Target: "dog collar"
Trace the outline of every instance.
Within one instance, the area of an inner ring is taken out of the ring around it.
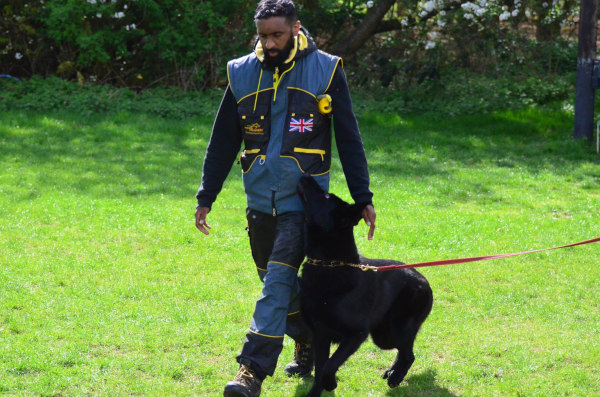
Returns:
[[[333,260],[322,260],[311,258],[307,258],[306,263],[315,266],[326,267],[330,268],[345,267],[345,266],[349,267],[358,268],[364,271],[370,270],[377,271],[378,267],[365,264],[355,263]]]

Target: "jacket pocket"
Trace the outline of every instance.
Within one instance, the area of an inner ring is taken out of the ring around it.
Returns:
[[[327,123],[324,128],[323,123],[325,117],[320,114],[314,113],[303,113],[289,112],[287,119],[286,131],[284,133],[281,155],[285,157],[293,158],[296,162],[301,172],[313,175],[317,175],[325,173],[329,171],[330,161],[331,133]]]
[[[268,142],[270,134],[270,123],[269,110],[268,106],[261,105],[255,109],[251,107],[238,107],[238,114],[244,142],[246,143],[246,146],[252,149],[256,148],[256,144]]]
[[[322,149],[315,149],[298,147],[294,147],[293,150],[294,156],[289,156],[295,159],[301,172],[304,174],[310,174],[314,176],[328,172],[329,166],[327,161],[329,158],[326,151]]]
[[[261,154],[262,149],[246,149],[242,151],[240,157],[240,161],[243,174],[248,173],[253,166],[258,160],[258,165],[263,165],[266,159],[266,155]]]

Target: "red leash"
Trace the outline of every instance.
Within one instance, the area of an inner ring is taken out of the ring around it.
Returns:
[[[473,262],[494,259],[502,258],[521,255],[545,251],[558,249],[594,243],[600,241],[600,237],[566,245],[548,248],[529,251],[513,253],[495,255],[475,257],[455,259],[443,260],[410,264],[397,265],[393,265],[378,267],[376,271],[384,271],[408,268],[412,268],[434,266],[455,264]]]

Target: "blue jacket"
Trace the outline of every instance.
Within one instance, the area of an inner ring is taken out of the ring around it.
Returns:
[[[368,171],[360,137],[339,58],[320,51],[305,31],[301,30],[288,62],[278,68],[271,69],[262,64],[262,49],[259,42],[252,53],[227,63],[229,86],[219,110],[205,158],[202,183],[197,195],[199,206],[211,207],[230,168],[243,141],[244,149],[239,157],[241,165],[248,207],[262,212],[275,214],[293,211],[303,211],[302,205],[296,193],[296,184],[302,174],[312,174],[324,189],[328,191],[331,160],[331,115],[319,112],[318,97],[331,93],[337,146],[351,193],[357,203],[371,204],[372,194],[368,187]]]

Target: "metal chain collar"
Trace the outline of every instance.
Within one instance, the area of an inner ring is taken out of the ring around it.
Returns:
[[[322,260],[310,258],[307,258],[306,263],[315,266],[327,267],[331,268],[348,266],[349,267],[357,268],[363,271],[377,271],[378,267],[365,264],[353,263],[341,261],[331,260]]]

